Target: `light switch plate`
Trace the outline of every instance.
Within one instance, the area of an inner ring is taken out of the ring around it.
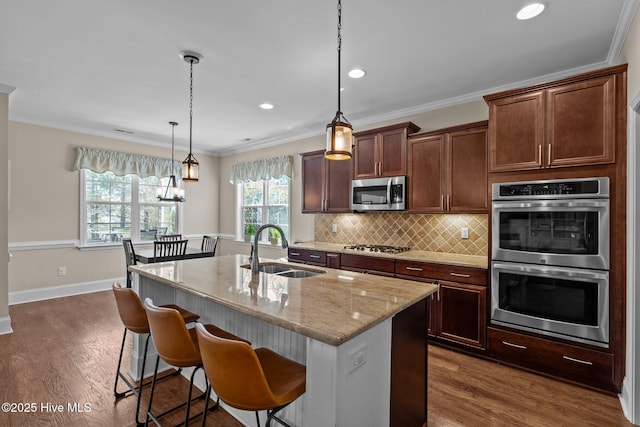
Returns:
[[[461,227],[461,238],[464,239],[469,239],[469,229],[467,227],[463,227],[462,229]]]

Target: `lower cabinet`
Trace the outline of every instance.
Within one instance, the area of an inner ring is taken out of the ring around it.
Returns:
[[[395,260],[390,258],[383,258],[368,256],[345,254],[341,254],[340,261],[340,269],[345,270],[391,277],[395,276]]]
[[[437,283],[439,287],[438,291],[432,298],[430,309],[431,311],[427,333],[433,340],[445,343],[452,343],[478,349],[486,349],[486,313],[487,301],[486,270],[482,269],[398,260],[396,264],[396,277],[411,280],[426,282]]]
[[[554,341],[539,337],[512,331],[489,327],[488,334],[489,353],[494,358],[503,362],[525,368],[554,377],[561,378],[600,389],[615,392],[620,392],[613,383],[613,354],[607,352]]]
[[[288,248],[288,261],[324,267],[328,266],[327,265],[327,256],[326,252],[322,251],[304,249],[292,248]]]

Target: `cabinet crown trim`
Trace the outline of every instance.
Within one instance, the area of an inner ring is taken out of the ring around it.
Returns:
[[[606,76],[621,73],[626,73],[629,64],[623,64],[621,65],[615,66],[589,72],[559,80],[522,88],[513,89],[500,92],[483,96],[486,103],[499,99],[543,90],[551,88],[594,78]]]
[[[357,137],[365,135],[373,134],[387,131],[396,129],[407,128],[407,133],[410,134],[420,131],[420,127],[415,124],[411,122],[404,122],[397,124],[391,125],[384,127],[366,130],[354,133],[353,132],[353,137]]]

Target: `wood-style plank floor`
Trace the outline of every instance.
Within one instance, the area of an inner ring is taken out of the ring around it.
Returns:
[[[36,412],[9,413],[0,412],[0,426],[134,426],[135,396],[114,400],[112,389],[122,330],[111,290],[96,293],[11,306],[10,311],[14,333],[0,336],[0,402],[36,405]],[[432,346],[429,355],[429,427],[488,426],[622,426],[631,426],[624,417],[617,398]],[[160,410],[171,406],[187,393],[188,381],[180,376],[163,382],[154,399]],[[207,426],[237,427],[241,424],[223,410],[218,410],[208,415]],[[183,412],[161,419],[164,425],[174,425],[183,420]],[[86,402],[89,410],[83,412],[69,412],[66,405],[76,403],[83,408]],[[199,418],[190,425],[198,426],[202,423]],[[58,405],[63,405],[63,411],[54,411]]]

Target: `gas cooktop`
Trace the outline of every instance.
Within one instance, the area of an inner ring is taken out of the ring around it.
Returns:
[[[409,251],[411,247],[400,247],[384,245],[375,245],[357,244],[355,245],[350,245],[344,246],[344,249],[364,252],[385,253],[389,253],[394,254]]]

